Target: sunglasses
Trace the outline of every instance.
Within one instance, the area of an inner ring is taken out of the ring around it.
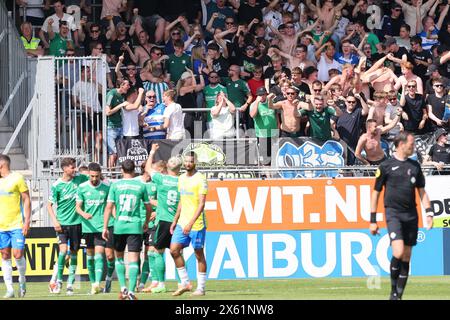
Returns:
[[[147,95],[146,98],[151,99],[157,98],[156,97],[156,95]]]
[[[354,100],[348,101],[347,99],[347,103],[352,104],[356,104],[356,101]]]
[[[416,85],[409,85],[406,87],[411,88],[416,88]]]
[[[225,23],[229,25],[235,24],[233,23],[235,22],[226,21]]]
[[[100,32],[100,30],[98,29],[94,29],[96,30],[92,29],[91,32],[94,33]]]
[[[286,92],[286,95],[294,95],[297,93],[295,92]]]
[[[432,85],[435,87],[445,87],[441,84],[434,84],[436,85]]]
[[[314,92],[320,92],[323,90],[321,89],[313,89]]]
[[[397,99],[395,96],[394,98],[390,98],[389,101],[396,101]]]

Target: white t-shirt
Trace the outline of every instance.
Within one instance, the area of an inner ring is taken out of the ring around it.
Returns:
[[[26,15],[30,17],[44,18],[44,13],[42,9],[43,8],[28,8],[27,6],[26,11]],[[43,5],[44,0],[27,0],[27,4],[30,5]],[[23,16],[23,8],[20,8],[20,16]]]
[[[211,139],[216,139],[231,138],[235,136],[235,130],[234,125],[233,116],[230,112],[228,106],[224,106],[226,107],[222,107],[220,113],[215,117],[211,115],[212,119],[210,126],[210,135]]]
[[[167,129],[167,139],[177,140],[180,139],[184,139],[184,116],[181,105],[177,104],[178,103],[173,102],[166,107],[164,111],[163,117],[169,119],[169,126]]]
[[[71,95],[77,97],[80,102],[82,106],[82,111],[86,112],[86,106],[92,108],[94,112],[101,112],[101,108],[100,103],[98,97],[98,88],[94,83],[90,82],[79,81],[73,86]]]
[[[325,82],[330,80],[328,72],[331,69],[336,69],[340,71],[342,70],[342,65],[337,62],[334,58],[331,64],[327,63],[325,56],[324,57],[325,53],[322,53],[319,61],[317,66],[318,72],[318,80]]]
[[[138,136],[139,134],[139,121],[138,123],[139,110],[134,110],[128,111],[123,108],[122,111],[123,134],[123,136],[127,137],[134,136]]]
[[[52,27],[54,33],[58,32],[59,34],[59,18],[56,14],[56,13],[46,18],[43,25],[41,29],[45,32],[49,33],[48,32],[48,26],[49,28],[48,21],[53,18],[53,22]],[[68,14],[64,13],[63,16],[64,17],[60,20],[67,21],[68,26],[70,31],[76,31],[77,29],[73,16],[72,16]],[[69,32],[69,39],[71,39],[70,34]]]
[[[385,114],[389,113],[390,117],[390,120],[392,120],[396,117],[397,109],[400,105],[398,103],[396,106],[392,106],[392,104],[388,103],[385,110]],[[395,127],[388,132],[389,136],[395,136],[399,133],[401,128],[399,122]]]

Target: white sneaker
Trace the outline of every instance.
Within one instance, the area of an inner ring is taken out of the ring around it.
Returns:
[[[66,292],[67,295],[72,296],[74,294],[73,287],[67,287]]]
[[[59,294],[61,291],[62,286],[62,282],[58,281],[57,283],[56,281],[56,285],[53,289],[52,293],[55,294]]]
[[[13,298],[15,297],[14,292],[15,291],[7,291],[5,295],[2,297],[6,299]]]

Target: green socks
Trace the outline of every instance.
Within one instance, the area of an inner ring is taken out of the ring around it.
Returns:
[[[100,283],[102,279],[103,273],[103,267],[104,261],[103,254],[97,253],[95,256],[94,260],[95,262],[95,283]]]
[[[163,282],[165,281],[165,265],[164,258],[163,254],[161,254],[157,252],[155,252],[154,255],[154,267],[157,275],[158,281]]]
[[[150,271],[152,281],[158,281],[158,277],[156,271],[154,267],[155,256],[155,252],[151,251],[148,251],[147,254],[148,259],[148,263]]]
[[[115,269],[115,260],[107,260],[107,277],[110,278],[111,278]]]
[[[58,259],[58,269],[57,280],[62,282],[63,278],[63,274],[65,263],[66,252],[59,252]]]
[[[70,257],[69,275],[68,280],[68,286],[71,287],[75,281],[75,276],[77,265],[77,254],[71,254]]]
[[[136,287],[137,279],[139,271],[139,264],[136,260],[136,262],[129,262],[129,290],[130,292],[134,292]]]
[[[147,281],[149,276],[149,265],[148,254],[144,259],[144,261],[142,267],[140,279],[140,284],[144,286]]]
[[[117,258],[115,262],[115,266],[117,275],[119,282],[121,288],[126,288],[126,284],[125,273],[126,269],[125,268],[124,259],[122,258]]]
[[[89,281],[90,279],[91,284],[95,283],[95,269],[94,260],[94,256],[91,256],[87,255],[87,266],[89,277]]]

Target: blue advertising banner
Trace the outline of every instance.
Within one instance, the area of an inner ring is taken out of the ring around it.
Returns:
[[[347,277],[389,276],[390,259],[392,255],[389,240],[386,229],[380,229],[380,236],[371,236],[368,230],[347,230],[282,231],[271,232],[267,231],[235,232],[208,232],[206,239],[206,255],[208,266],[208,279],[249,279],[294,278]],[[443,234],[443,229],[419,229],[418,244],[414,247],[410,269],[411,275],[444,275]],[[184,252],[190,279],[196,278],[196,261],[190,246]],[[174,279],[174,266],[171,258],[166,259],[168,279]]]

